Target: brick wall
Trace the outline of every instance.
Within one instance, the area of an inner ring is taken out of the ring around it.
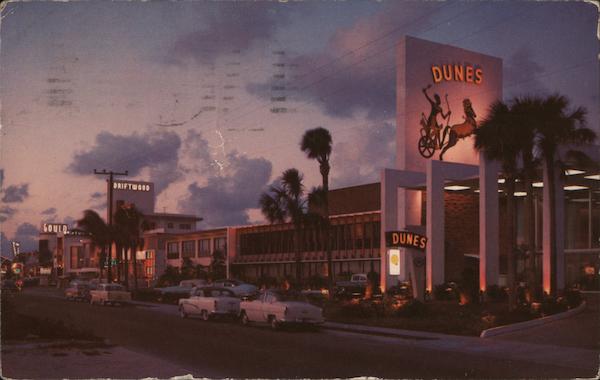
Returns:
[[[479,255],[479,207],[477,194],[464,194],[450,193],[446,192],[445,197],[445,249],[446,253],[445,270],[445,275],[447,280],[460,280],[465,260],[465,254]]]

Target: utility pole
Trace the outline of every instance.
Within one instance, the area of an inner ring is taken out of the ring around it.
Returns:
[[[94,174],[99,175],[108,175],[108,190],[107,194],[108,196],[107,219],[109,230],[112,230],[113,212],[113,184],[114,176],[127,176],[129,171],[122,172],[124,173],[119,172],[107,171],[104,169],[101,171],[94,169]],[[107,258],[108,263],[107,268],[107,282],[110,283],[112,279],[112,243],[109,243]]]

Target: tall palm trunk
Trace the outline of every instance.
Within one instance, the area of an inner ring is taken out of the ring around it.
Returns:
[[[536,249],[537,243],[535,238],[536,234],[534,199],[532,180],[532,171],[526,168],[524,175],[524,187],[527,194],[524,201],[524,227],[525,243],[528,250],[526,258],[525,267],[527,283],[530,291],[533,296],[538,295],[539,286],[536,274]]]
[[[547,174],[547,182],[549,198],[549,214],[548,221],[550,224],[550,280],[550,294],[554,297],[556,296],[558,291],[557,287],[558,287],[556,272],[557,266],[556,239],[556,215],[555,208],[556,202],[555,183],[556,181],[553,162],[554,153],[546,156],[545,163],[545,167]]]
[[[515,189],[515,177],[506,178],[507,192],[507,219],[508,246],[509,246],[507,257],[507,283],[509,290],[508,309],[510,311],[514,309],[516,304],[515,270],[515,215],[516,217],[515,209],[516,204],[514,195]]]
[[[129,291],[129,253],[130,247],[126,246],[125,246],[123,251],[124,261],[124,266],[123,270],[124,274],[124,278],[123,283],[124,281],[124,285]]]
[[[104,264],[106,259],[105,248],[104,246],[101,247],[100,256],[98,261],[99,273],[99,278],[101,279],[103,276],[103,270]]]
[[[320,166],[320,170],[322,177],[322,181],[324,196],[323,214],[324,220],[324,227],[323,225],[325,239],[324,240],[324,247],[326,252],[328,276],[328,289],[330,297],[333,295],[334,280],[333,276],[334,276],[332,257],[331,244],[329,212],[328,191],[328,179],[330,167],[328,162],[323,162]]]
[[[295,240],[295,267],[296,265],[295,271],[296,279],[298,286],[300,283],[302,274],[301,261],[301,246],[300,248],[301,240],[301,235],[302,231],[300,226],[295,226],[294,238]]]
[[[107,263],[107,283],[111,283],[112,281],[112,245],[110,242],[108,245],[108,252],[106,253]]]
[[[121,245],[120,244],[116,246],[117,253],[116,251],[117,265],[117,281],[120,282],[122,281],[122,264],[123,260],[122,259],[123,249]]]

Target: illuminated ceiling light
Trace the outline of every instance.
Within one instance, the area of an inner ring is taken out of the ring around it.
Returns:
[[[503,178],[499,178],[497,182],[500,184],[506,183],[504,182],[507,181]]]
[[[478,189],[474,190],[474,193],[480,193],[480,191],[481,190]]]
[[[585,171],[572,169],[567,169],[566,171],[565,169],[565,174],[568,175],[575,175],[585,173]]]
[[[595,175],[586,176],[583,178],[595,180],[600,180],[600,174]]]
[[[444,189],[447,190],[454,191],[458,191],[470,189],[470,187],[466,186],[456,185],[453,185],[449,186],[445,186]]]
[[[572,185],[570,186],[566,186],[565,185],[564,190],[569,191],[581,190],[588,189],[588,187],[576,185]]]
[[[518,197],[522,197],[527,195],[527,193],[526,192],[522,192],[518,191],[519,192],[515,192],[514,195],[514,196]]]
[[[543,182],[535,182],[531,184],[533,185],[532,186],[536,188],[542,188],[543,186]]]

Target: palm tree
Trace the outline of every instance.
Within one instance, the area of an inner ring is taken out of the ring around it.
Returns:
[[[536,125],[538,118],[539,106],[540,102],[538,98],[525,96],[527,97],[518,97],[512,100],[511,113],[513,116],[515,125],[519,125],[520,129],[521,147],[521,155],[522,167],[520,172],[523,182],[524,191],[526,194],[524,201],[524,240],[527,253],[527,259],[525,264],[526,274],[526,280],[534,295],[538,294],[538,290],[540,287],[540,282],[536,274],[535,260],[536,244],[535,235],[534,196],[533,181],[540,163],[539,159],[535,157],[534,150],[536,131]]]
[[[329,205],[328,200],[329,178],[330,166],[329,161],[332,150],[332,138],[330,132],[326,129],[322,127],[317,128],[306,131],[302,138],[300,145],[302,151],[305,152],[309,159],[316,159],[319,164],[319,168],[322,178],[322,209],[324,242],[327,259],[329,294],[333,295],[333,274],[332,255],[330,242],[329,225]]]
[[[143,240],[141,236],[142,231],[146,229],[146,223],[141,212],[133,205],[129,204],[130,205],[124,205],[117,210],[115,214],[115,228],[119,230],[119,234],[122,238],[122,245],[125,249],[125,251],[129,250],[133,263],[133,269],[134,289],[137,289],[137,279],[138,275],[137,270],[137,261],[136,252],[139,247],[143,244]],[[129,262],[127,254],[125,254],[124,267],[124,282],[127,287],[129,284]]]
[[[507,257],[508,265],[509,310],[512,310],[516,302],[515,273],[515,260],[516,236],[515,229],[516,221],[515,183],[519,173],[518,166],[518,161],[523,149],[522,131],[508,105],[500,101],[496,101],[491,107],[488,115],[475,132],[475,147],[478,151],[482,151],[487,159],[500,162],[505,180],[507,217],[508,243],[509,248]]]
[[[268,192],[263,193],[260,197],[259,202],[260,207],[263,214],[270,223],[282,223],[291,222],[294,226],[294,239],[296,270],[296,280],[300,281],[302,272],[301,263],[301,234],[306,212],[306,201],[304,197],[304,187],[302,183],[303,176],[297,169],[293,168],[284,171],[277,184],[271,185]]]
[[[554,171],[556,166],[562,166],[563,162],[559,154],[559,147],[564,146],[575,146],[593,142],[597,135],[590,129],[585,127],[586,119],[586,110],[581,107],[569,111],[569,102],[566,97],[556,94],[539,101],[538,121],[536,126],[538,136],[536,146],[543,161],[547,178],[550,212],[548,218],[550,225],[550,236],[551,278],[550,291],[553,296],[557,295],[558,285],[556,275],[557,260],[556,243],[556,214],[555,210],[556,200],[556,192],[555,188],[557,179]],[[582,152],[575,150],[568,151],[570,156],[583,156]]]
[[[101,253],[99,262],[100,276],[102,276],[102,268],[107,255],[106,251],[106,247],[111,245],[113,240],[112,233],[109,227],[103,219],[99,215],[99,214],[92,210],[84,210],[84,216],[76,222],[78,226],[91,235],[91,242],[94,247],[100,247]],[[108,257],[107,276],[108,283],[112,277],[111,264],[112,257]]]

